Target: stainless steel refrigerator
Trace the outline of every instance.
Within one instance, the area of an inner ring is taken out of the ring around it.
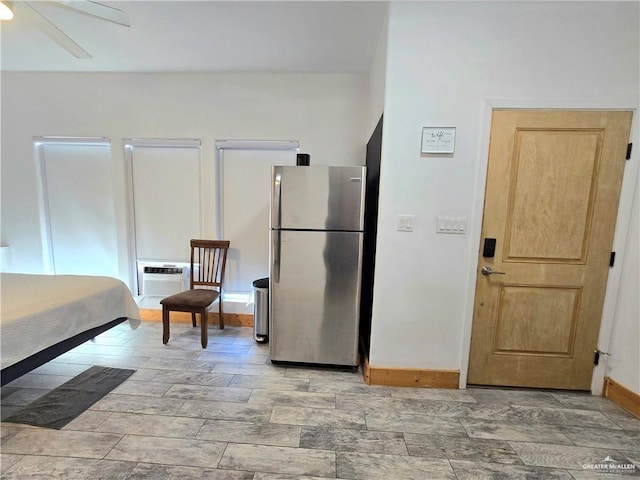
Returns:
[[[271,360],[275,362],[290,362],[356,367],[358,355],[358,330],[362,266],[364,201],[366,180],[365,167],[290,166],[272,166],[270,241],[270,298],[269,335]]]

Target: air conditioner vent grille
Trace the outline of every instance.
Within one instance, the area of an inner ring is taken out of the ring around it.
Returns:
[[[171,275],[182,274],[184,269],[175,267],[169,267],[145,266],[144,269],[144,273],[147,274],[153,273],[154,274],[166,274]]]

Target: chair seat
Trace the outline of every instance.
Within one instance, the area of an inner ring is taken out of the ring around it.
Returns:
[[[212,304],[219,296],[219,292],[214,290],[202,289],[192,289],[166,297],[160,301],[161,304],[169,308],[176,306],[179,306],[185,308],[205,308]]]

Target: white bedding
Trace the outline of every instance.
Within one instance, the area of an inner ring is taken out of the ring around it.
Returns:
[[[7,367],[44,349],[77,334],[119,318],[128,317],[132,329],[140,325],[138,308],[127,286],[118,279],[107,277],[64,275],[42,275],[2,273],[0,277],[0,315],[1,369]]]

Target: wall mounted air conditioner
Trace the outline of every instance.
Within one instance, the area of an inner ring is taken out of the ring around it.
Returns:
[[[138,262],[138,276],[139,294],[145,296],[166,296],[181,292],[189,289],[189,264],[174,264],[147,262]]]

